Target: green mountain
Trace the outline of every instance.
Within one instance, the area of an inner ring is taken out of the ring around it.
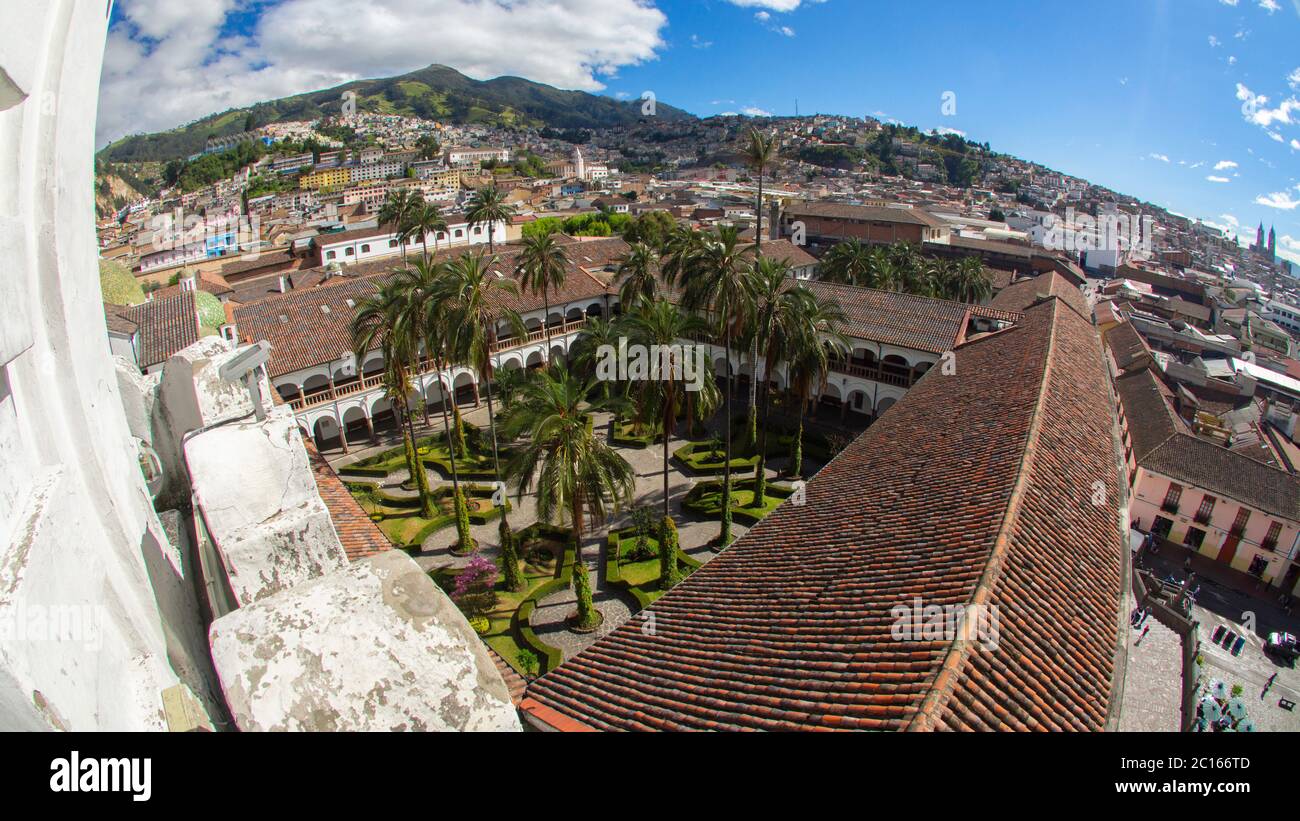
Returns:
[[[501,77],[485,81],[474,80],[449,67],[437,64],[394,78],[355,81],[334,88],[302,94],[215,114],[163,133],[128,136],[104,148],[98,156],[112,162],[165,161],[189,156],[203,150],[209,137],[233,135],[275,122],[315,119],[340,113],[345,92],[355,92],[358,111],[416,116],[457,124],[479,123],[504,127],[550,127],[556,129],[597,129],[636,124],[641,118],[641,100],[624,102],[579,91],[566,91],[517,77]],[[656,116],[664,120],[694,119],[691,114],[658,102]]]

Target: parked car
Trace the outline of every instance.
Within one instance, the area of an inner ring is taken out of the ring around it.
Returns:
[[[1300,655],[1300,644],[1295,635],[1283,632],[1273,632],[1268,635],[1264,648],[1265,652],[1289,660],[1293,660]]]

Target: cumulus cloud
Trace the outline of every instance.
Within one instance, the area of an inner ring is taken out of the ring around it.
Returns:
[[[666,15],[645,0],[285,0],[274,7],[244,0],[207,0],[203,3],[177,3],[166,0],[118,0],[121,19],[108,33],[100,95],[97,140],[101,144],[124,135],[174,127],[217,111],[366,78],[392,76],[437,62],[449,65],[476,79],[514,74],[562,88],[599,91],[620,68],[654,59],[664,44],[661,33],[667,23]],[[231,14],[256,15],[244,34],[230,34],[226,24]]]
[[[726,0],[733,5],[749,8],[761,8],[779,12],[789,12],[797,10],[803,3],[803,0]],[[813,2],[819,2],[822,0],[813,0]]]
[[[1230,182],[1230,178],[1212,175],[1211,175],[1206,177],[1206,180],[1215,183],[1226,183]]]
[[[1216,163],[1213,170],[1220,171],[1236,168],[1238,167],[1238,163],[1228,160],[1223,160]]]
[[[750,106],[742,109],[741,113],[749,117],[769,117],[773,116],[771,112],[758,107]]]
[[[1255,201],[1257,205],[1283,210],[1293,210],[1300,206],[1300,200],[1294,198],[1287,192],[1273,192],[1269,194],[1257,196]]]

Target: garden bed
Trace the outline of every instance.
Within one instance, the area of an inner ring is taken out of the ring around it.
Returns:
[[[768,480],[762,508],[751,506],[754,499],[754,479],[738,480],[733,479],[731,499],[733,520],[754,524],[763,519],[794,493],[794,488]],[[722,505],[722,481],[717,481],[701,482],[692,488],[683,501],[683,508],[698,515],[721,519]]]
[[[635,526],[609,533],[607,539],[604,559],[607,584],[618,586],[630,593],[638,602],[638,610],[645,609],[666,592],[659,585],[660,575],[659,546],[657,538],[647,534],[648,557],[634,555],[637,545],[637,534]],[[678,550],[678,565],[684,577],[700,567],[701,563]]]

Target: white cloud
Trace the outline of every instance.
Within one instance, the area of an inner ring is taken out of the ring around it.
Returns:
[[[966,132],[954,128],[946,127],[941,127],[934,129],[934,133],[941,135],[955,135],[964,138],[967,136]]]
[[[1169,163],[1170,161],[1169,157],[1166,155],[1155,153],[1151,153],[1147,156],[1152,159],[1158,160],[1165,163]]]
[[[766,11],[760,11],[755,14],[755,19],[759,21],[764,23],[768,22],[771,18],[771,14]]]
[[[1230,179],[1225,177],[1211,175],[1206,177],[1206,180],[1215,183],[1226,183],[1230,182]]]
[[[1284,100],[1275,108],[1268,108],[1269,99],[1267,96],[1256,94],[1243,84],[1237,83],[1236,99],[1243,103],[1241,110],[1245,120],[1267,130],[1276,123],[1291,125],[1297,121],[1291,116],[1294,111],[1300,113],[1300,99],[1293,97]]]
[[[1300,67],[1298,67],[1290,73],[1287,78],[1288,83],[1293,90],[1300,91]]]
[[[108,34],[99,102],[97,141],[101,144],[124,135],[170,128],[218,111],[293,94],[322,89],[358,79],[396,75],[437,62],[446,64],[478,79],[515,74],[562,88],[600,91],[619,68],[655,59],[664,42],[660,35],[668,20],[661,11],[641,0],[287,0],[271,8],[238,0],[178,3],[167,0],[118,0],[122,20]],[[222,34],[229,13],[252,10],[261,14],[247,35]],[[412,36],[416,32],[438,32],[436,37]]]
[[[749,117],[769,117],[773,116],[771,112],[760,108],[751,106],[741,109],[741,113]]]
[[[1283,210],[1293,210],[1300,206],[1300,200],[1295,199],[1287,192],[1274,192],[1267,195],[1263,195],[1257,196],[1255,200],[1256,204],[1272,208]]]
[[[1259,0],[1258,4],[1260,8],[1266,10],[1271,15],[1276,11],[1280,10],[1280,5],[1274,0]]]
[[[779,12],[789,12],[797,10],[802,5],[802,0],[726,0],[733,5],[749,8],[761,8],[768,9]],[[813,2],[820,2],[820,0],[813,0]]]
[[[1238,5],[1238,0],[1220,0],[1220,4],[1221,3],[1225,5],[1234,7]]]
[[[1216,36],[1210,35],[1208,38],[1209,47],[1214,48],[1220,46],[1220,42]]]
[[[709,48],[713,45],[713,41],[702,40],[698,35],[692,34],[690,37],[690,41],[693,48],[700,49],[705,49]]]
[[[1238,167],[1238,163],[1228,160],[1224,160],[1216,163],[1213,170],[1220,171],[1236,168]]]

